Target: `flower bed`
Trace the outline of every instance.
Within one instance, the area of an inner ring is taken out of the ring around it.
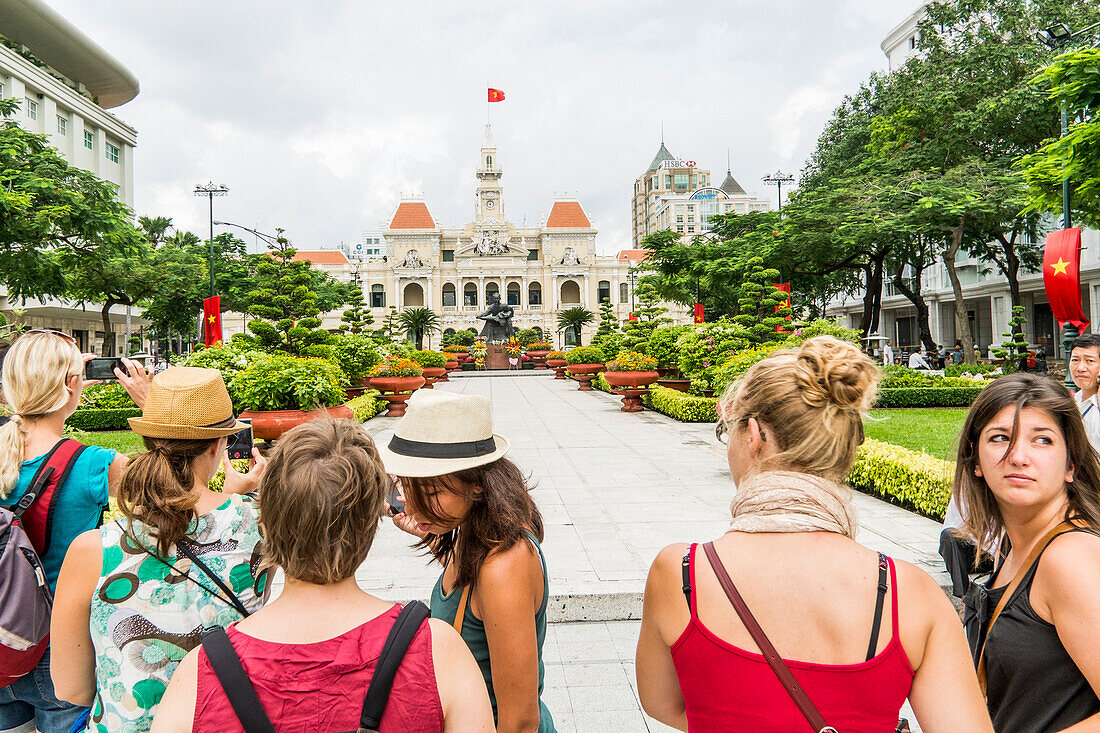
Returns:
[[[868,438],[858,451],[856,460],[846,480],[854,488],[872,494],[887,497],[906,507],[939,521],[943,520],[950,497],[954,471],[954,464],[920,452],[913,451],[888,443]]]
[[[607,363],[607,371],[614,372],[642,372],[655,371],[659,362],[655,358],[636,352],[621,352],[615,359]]]
[[[423,372],[423,367],[416,361],[412,359],[393,356],[389,356],[371,370],[370,377],[403,377],[420,376]]]
[[[651,409],[683,422],[717,422],[716,406],[718,399],[689,395],[676,390],[654,385],[644,399],[645,406]]]
[[[879,390],[875,406],[881,408],[938,407],[968,407],[984,388],[986,384],[940,387],[940,386],[884,388]]]

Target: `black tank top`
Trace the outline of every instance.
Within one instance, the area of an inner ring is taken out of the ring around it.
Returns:
[[[986,641],[987,702],[994,728],[999,733],[1051,733],[1062,730],[1100,712],[1100,700],[1061,643],[1055,626],[1042,619],[1031,606],[1029,597],[1035,574],[1041,559],[1041,553],[1004,608]],[[985,586],[987,596],[982,603],[980,593],[968,596],[964,623],[975,663],[992,614],[1008,586],[988,589],[996,580],[995,574]]]

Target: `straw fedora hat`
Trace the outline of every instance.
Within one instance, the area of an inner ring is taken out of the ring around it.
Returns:
[[[380,440],[377,447],[387,473],[409,477],[439,476],[488,464],[504,456],[510,446],[503,436],[493,433],[490,403],[487,397],[476,395],[463,395],[442,391],[419,390],[408,400],[406,413],[397,424],[389,441]]]
[[[129,418],[128,422],[134,432],[146,437],[170,439],[209,439],[231,435],[247,428],[247,424],[237,421],[233,414],[232,404],[220,372],[214,369],[187,367],[173,367],[158,373],[151,381],[142,416]]]

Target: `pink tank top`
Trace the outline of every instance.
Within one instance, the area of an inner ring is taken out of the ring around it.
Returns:
[[[691,594],[689,624],[670,649],[685,702],[690,733],[709,733],[713,731],[752,731],[756,733],[786,733],[790,731],[810,731],[809,725],[763,656],[737,647],[716,636],[699,620],[696,602],[696,545],[691,545],[689,562]],[[908,695],[914,674],[898,636],[898,618],[895,568],[889,560],[893,636],[884,650],[868,661],[849,665],[833,665],[784,660],[827,723],[843,733],[893,733],[897,727],[898,714]]]
[[[400,604],[336,638],[310,644],[284,644],[259,640],[238,631],[235,623],[226,630],[270,720],[278,733],[326,733],[358,730],[363,701],[388,632],[400,613]],[[434,671],[429,624],[425,622],[416,634],[396,674],[380,729],[381,733],[442,733],[445,724]],[[194,733],[244,733],[204,651],[200,651],[198,661],[197,696],[193,727]]]

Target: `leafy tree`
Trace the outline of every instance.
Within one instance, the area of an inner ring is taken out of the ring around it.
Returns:
[[[417,307],[404,309],[400,314],[399,321],[404,330],[412,337],[418,351],[422,350],[424,337],[428,336],[430,348],[430,334],[440,331],[440,316],[427,307]]]
[[[349,288],[347,306],[341,318],[344,325],[341,330],[354,334],[360,334],[370,330],[370,326],[374,323],[373,315],[365,303],[361,287],[354,284]]]
[[[559,312],[557,320],[557,328],[559,332],[565,331],[568,334],[572,334],[577,345],[581,345],[581,331],[584,326],[590,324],[594,319],[594,314],[589,310],[581,306],[575,306]]]
[[[159,216],[155,217],[141,216],[137,218],[139,226],[145,235],[148,242],[155,248],[168,236],[168,231],[173,226],[171,217]]]

